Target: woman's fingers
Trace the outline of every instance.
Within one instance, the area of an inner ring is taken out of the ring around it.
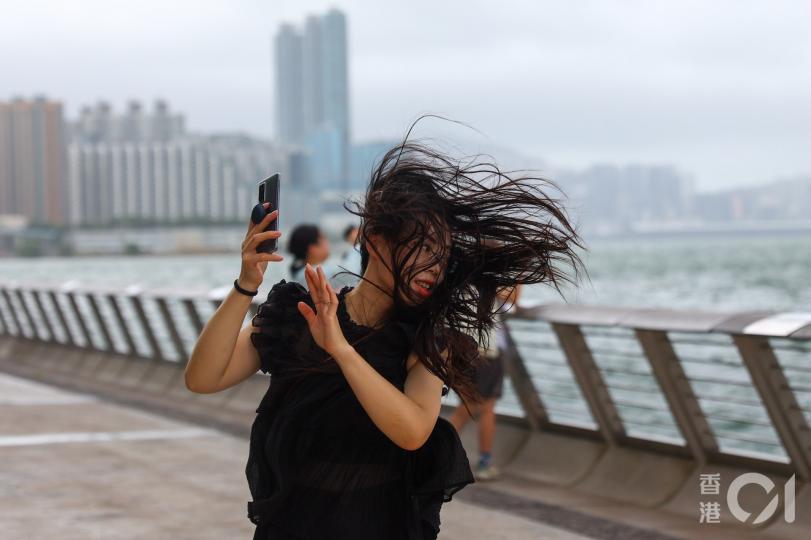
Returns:
[[[330,306],[333,314],[337,313],[338,301],[337,295],[332,286],[328,281],[327,286],[330,294],[330,298],[331,304]]]
[[[336,319],[329,318],[335,316],[339,304],[337,295],[327,278],[322,266],[314,268],[309,263],[305,265],[304,272],[310,294],[315,306],[315,310],[304,302],[298,302],[298,310],[308,323],[310,330],[319,346],[328,350],[335,344],[336,339],[343,339]],[[334,334],[336,329],[339,335]]]
[[[266,218],[261,221],[257,224],[253,223],[252,219],[249,219],[249,226],[245,236],[242,243],[242,249],[244,250],[248,243],[253,237],[253,235],[264,230],[267,225],[263,222],[269,217],[267,215]]]
[[[304,273],[310,295],[317,308],[317,314],[325,313],[334,314],[337,312],[338,300],[337,295],[326,276],[323,267],[319,266],[315,269],[309,263],[305,265]],[[324,304],[328,306],[326,310],[323,309]]]
[[[253,216],[252,214],[248,221],[248,225],[245,237],[246,239],[251,235],[253,230],[257,224],[256,225],[253,221]],[[269,205],[269,203],[265,203],[265,205]]]
[[[310,267],[309,263],[306,263],[304,269],[304,275],[308,290],[312,299],[315,303],[316,298],[314,294],[314,288],[310,274]]]
[[[274,211],[268,214],[258,223],[252,226],[249,230],[246,236],[246,239],[252,238],[255,234],[265,232],[267,232],[263,230],[274,220],[278,214],[278,210],[274,210]]]
[[[279,261],[283,260],[283,256],[276,253],[250,253],[245,256],[245,260],[250,262],[273,261]]]
[[[252,220],[253,219],[249,219],[249,226],[248,231],[246,235],[246,239],[251,237],[254,234],[259,231],[263,231],[271,222],[277,218],[278,214],[278,209],[269,213],[258,223],[254,224]],[[267,202],[263,204],[267,208],[271,203]]]
[[[321,294],[322,301],[331,303],[331,300],[328,288],[328,281],[324,272],[323,267],[319,265],[317,269],[319,279],[319,283]]]
[[[246,235],[246,239],[253,233],[258,224],[253,222],[253,215],[249,218],[248,223],[248,229]],[[267,203],[262,203],[265,208],[269,207],[270,202],[265,202]]]
[[[261,241],[268,239],[274,238],[278,238],[283,234],[279,231],[266,231],[264,232],[260,232],[255,234],[250,238],[245,246],[245,249],[255,248]]]
[[[318,286],[316,282],[317,275],[313,275],[316,273],[308,262],[305,267],[305,278],[307,282],[309,292],[312,299],[316,306],[320,303],[320,295]]]
[[[304,302],[300,301],[297,305],[299,311],[307,322],[311,327],[316,321],[316,314],[309,305]]]
[[[323,304],[333,304],[328,288],[329,282],[321,266],[314,268],[308,264],[305,267],[305,277],[307,281],[311,297],[316,305]]]

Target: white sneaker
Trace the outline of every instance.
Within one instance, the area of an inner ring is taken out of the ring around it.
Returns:
[[[477,466],[474,472],[474,478],[479,481],[489,481],[499,479],[501,475],[500,469],[491,464],[486,466],[478,465]]]

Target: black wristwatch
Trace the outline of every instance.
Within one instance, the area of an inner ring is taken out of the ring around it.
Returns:
[[[238,282],[238,278],[234,280],[234,288],[239,292],[247,296],[254,296],[258,294],[258,290],[256,291],[250,291],[243,288],[239,286]]]

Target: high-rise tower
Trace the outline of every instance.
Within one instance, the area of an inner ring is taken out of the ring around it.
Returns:
[[[347,189],[349,176],[350,127],[346,17],[340,10],[332,9],[322,16],[308,15],[301,33],[289,24],[282,25],[276,36],[276,74],[278,135],[280,142],[303,147],[308,155],[308,185],[320,189]]]
[[[63,224],[67,222],[68,194],[64,173],[65,167],[66,142],[62,103],[38,96],[31,100],[16,98],[8,102],[0,102],[0,213],[21,214],[36,224]]]
[[[302,52],[302,37],[292,25],[285,24],[280,27],[275,39],[275,69],[277,134],[280,140],[286,143],[298,145],[304,143],[304,114],[302,90],[303,61]]]

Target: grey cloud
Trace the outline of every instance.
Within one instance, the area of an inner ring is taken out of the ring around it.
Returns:
[[[490,137],[493,147],[512,148],[534,161],[583,168],[597,161],[671,163],[695,173],[700,189],[768,181],[777,176],[811,172],[811,158],[805,148],[811,126],[811,41],[806,38],[811,9],[806,2],[675,1],[667,2],[483,2],[377,2],[370,0],[338,4],[349,16],[353,127],[356,139],[395,137],[421,112],[437,112],[470,123]],[[325,10],[332,2],[190,1],[119,3],[95,0],[78,3],[46,2],[6,2],[0,24],[0,49],[15,52],[3,55],[0,98],[44,92],[65,101],[72,116],[81,105],[104,97],[120,108],[128,98],[166,97],[174,109],[186,112],[191,128],[203,130],[244,130],[268,137],[272,134],[271,36],[281,21],[302,22],[306,13]]]

